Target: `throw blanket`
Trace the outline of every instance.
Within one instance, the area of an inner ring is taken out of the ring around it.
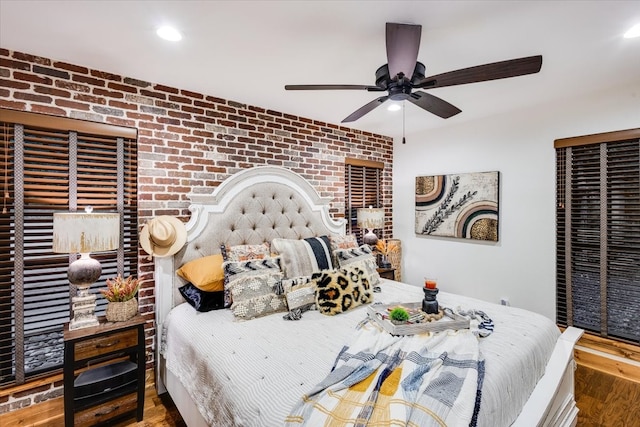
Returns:
[[[285,421],[286,427],[313,426],[420,426],[474,426],[479,408],[482,382],[484,373],[484,364],[480,357],[477,337],[470,329],[406,336],[394,336],[384,331],[369,320],[361,325],[352,343],[342,349],[330,374],[297,403]]]

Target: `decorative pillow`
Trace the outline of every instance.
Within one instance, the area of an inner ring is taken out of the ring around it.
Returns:
[[[234,262],[256,259],[263,259],[271,256],[269,243],[261,243],[263,244],[247,245],[239,245],[229,246],[221,245],[221,251],[225,261],[236,261]]]
[[[268,258],[243,261],[227,261],[223,263],[223,268],[225,279],[225,307],[230,307],[232,303],[232,295],[229,288],[231,281],[242,277],[262,274],[267,273],[281,273],[280,257],[273,258]]]
[[[296,287],[308,284],[311,282],[311,276],[302,276],[293,278],[286,279],[286,278],[282,280],[282,292],[285,294],[291,291]]]
[[[308,284],[294,287],[291,291],[285,294],[286,298],[287,305],[290,310],[294,310],[298,308],[302,308],[311,309],[311,306],[315,306],[315,284]]]
[[[367,278],[364,271],[357,267],[349,266],[349,267],[323,271],[312,275],[312,280],[316,285],[316,304],[319,311],[326,315],[333,315],[341,313],[350,309],[373,301],[373,294]]]
[[[189,262],[181,266],[176,272],[180,277],[186,280],[201,290],[209,292],[219,291],[223,291],[224,287],[224,273],[222,268],[223,258],[221,254],[217,254],[200,258]]]
[[[344,235],[345,236],[337,235],[331,235],[330,237],[332,260],[334,267],[336,267],[339,265],[335,257],[335,251],[341,249],[346,249],[357,248],[358,244],[356,236],[354,234]]]
[[[312,273],[327,269],[333,268],[330,249],[330,242],[328,236],[323,236],[297,240],[276,238],[272,241],[271,246],[274,251],[281,256],[285,278],[292,278],[302,276],[310,276]]]
[[[330,238],[331,248],[332,252],[338,249],[346,249],[357,248],[358,244],[356,236],[354,234],[344,235],[345,236],[337,235],[331,235]]]
[[[206,312],[225,308],[224,303],[224,293],[222,290],[213,292],[204,291],[190,283],[189,283],[179,288],[179,290],[184,299],[199,312]]]
[[[247,320],[273,313],[287,311],[286,301],[283,295],[276,295],[274,291],[282,279],[282,272],[268,271],[261,274],[247,275],[239,275],[229,281],[229,287],[233,301],[231,309],[235,316]]]
[[[302,318],[302,314],[307,311],[316,309],[315,295],[316,287],[310,276],[303,276],[293,279],[284,279],[282,282],[283,293],[284,293],[289,311],[283,318],[286,320],[298,320]]]
[[[380,280],[380,276],[377,270],[377,265],[375,257],[369,245],[363,245],[359,247],[348,249],[337,249],[334,253],[338,267],[356,266],[364,270],[371,286],[375,286],[379,284]]]

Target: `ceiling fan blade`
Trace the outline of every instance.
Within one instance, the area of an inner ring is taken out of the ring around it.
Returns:
[[[449,103],[435,96],[425,92],[417,91],[408,96],[407,100],[425,110],[445,119],[453,116],[461,112],[461,110]]]
[[[421,25],[402,24],[394,23],[386,23],[386,45],[389,75],[392,79],[396,77],[398,73],[402,72],[407,78],[411,79],[416,65],[421,36]]]
[[[389,99],[389,96],[384,96],[376,99],[372,101],[361,107],[343,120],[342,119],[342,123],[351,122],[355,121],[370,112],[383,103]]]
[[[364,90],[374,92],[383,91],[386,90],[376,86],[358,85],[343,85],[323,84],[318,85],[285,85],[285,90]]]
[[[413,88],[433,88],[473,83],[512,77],[536,73],[540,71],[542,63],[542,55],[533,56],[503,61],[471,67],[428,77],[416,83]]]

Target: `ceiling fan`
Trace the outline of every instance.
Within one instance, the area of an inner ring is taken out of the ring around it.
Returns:
[[[417,61],[421,35],[421,25],[386,23],[386,47],[388,63],[377,68],[375,86],[363,85],[320,84],[316,85],[285,85],[285,90],[365,90],[371,92],[381,92],[388,91],[387,95],[377,98],[361,107],[345,118],[342,123],[355,121],[390,99],[396,101],[406,100],[429,112],[446,119],[462,112],[458,108],[442,99],[423,91],[413,91],[413,89],[426,89],[480,82],[536,73],[540,71],[542,63],[542,55],[519,58],[476,66],[425,77],[425,65]]]

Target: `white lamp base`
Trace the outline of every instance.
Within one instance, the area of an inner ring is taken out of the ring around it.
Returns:
[[[99,324],[97,317],[95,314],[96,302],[96,295],[89,293],[89,287],[78,288],[78,295],[72,298],[72,308],[74,316],[69,325],[69,330],[81,329],[87,327],[98,326]]]

